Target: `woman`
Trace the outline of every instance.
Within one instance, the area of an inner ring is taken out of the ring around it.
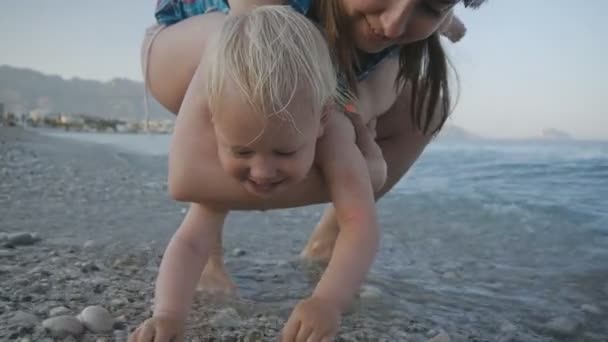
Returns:
[[[439,41],[439,33],[443,32],[453,41],[460,40],[465,28],[457,18],[452,18],[453,8],[461,0],[189,0],[159,0],[156,14],[159,24],[148,31],[145,40],[142,60],[147,86],[155,98],[171,112],[178,114],[171,147],[169,169],[169,189],[173,199],[190,202],[208,202],[213,199],[217,206],[228,205],[246,210],[284,208],[327,202],[328,195],[320,176],[314,172],[301,184],[288,193],[270,200],[253,198],[230,182],[214,181],[222,178],[223,170],[207,165],[195,157],[205,149],[197,135],[202,123],[195,110],[179,111],[184,107],[192,108],[198,106],[196,89],[204,81],[197,72],[207,36],[221,26],[228,12],[238,13],[259,5],[288,4],[321,25],[337,61],[337,66],[344,86],[356,99],[354,106],[360,115],[362,123],[372,128],[387,164],[387,181],[376,195],[379,199],[396,184],[419,156],[434,134],[440,130],[450,110],[446,59]],[[328,207],[302,253],[303,257],[328,262],[339,230],[333,208]],[[230,292],[234,286],[224,269],[221,246],[221,236],[217,236],[216,247],[199,283],[203,288]],[[486,0],[462,0],[465,6],[476,8]]]

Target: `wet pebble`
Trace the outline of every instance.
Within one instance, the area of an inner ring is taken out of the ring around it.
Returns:
[[[246,255],[246,251],[239,248],[235,248],[232,252],[232,255],[236,257],[238,257]]]
[[[111,331],[113,327],[114,323],[114,319],[106,309],[97,305],[89,306],[82,310],[82,311],[78,316],[78,318],[86,328],[93,332],[98,333],[103,333]]]
[[[60,338],[64,338],[68,336],[78,336],[83,333],[84,329],[83,325],[76,317],[69,315],[63,315],[49,318],[43,321],[42,325],[53,337]]]
[[[506,321],[502,323],[500,327],[500,331],[504,333],[508,333],[515,332],[517,329],[517,327],[512,323],[508,321]]]
[[[216,327],[225,328],[231,328],[238,327],[241,323],[241,319],[238,314],[236,310],[233,308],[228,307],[220,310],[210,319],[210,324]]]
[[[360,294],[360,298],[365,299],[377,299],[381,297],[382,295],[382,290],[374,286],[370,285],[364,285],[361,287]]]
[[[559,335],[573,335],[576,331],[580,324],[577,320],[562,316],[553,319],[545,324],[545,328],[548,332]]]
[[[83,244],[83,248],[86,249],[90,249],[96,246],[96,242],[93,240],[88,240]]]
[[[10,250],[4,249],[0,249],[0,258],[6,258],[13,257],[15,254],[15,252]]]
[[[14,233],[8,234],[5,244],[16,247],[17,246],[22,246],[31,245],[35,243],[40,240],[39,235],[35,234],[23,232]]]
[[[59,306],[59,307],[52,308],[49,312],[49,316],[52,317],[57,316],[68,315],[70,314],[70,310],[67,308],[63,306]]]
[[[16,311],[8,320],[9,326],[12,326],[25,329],[29,329],[33,328],[37,325],[39,321],[38,317],[30,313],[22,311]]]
[[[451,338],[450,337],[446,332],[442,330],[435,336],[429,339],[428,342],[451,342]]]
[[[585,304],[581,306],[581,310],[584,312],[591,314],[598,315],[602,314],[602,310],[598,307],[594,305],[590,304]]]

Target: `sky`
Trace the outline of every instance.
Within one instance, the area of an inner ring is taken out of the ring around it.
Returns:
[[[487,4],[475,11],[459,6],[456,11],[468,28],[466,37],[457,44],[446,43],[446,48],[460,79],[459,97],[451,122],[483,136],[506,138],[522,138],[538,136],[544,128],[555,128],[585,139],[608,139],[608,107],[603,100],[608,98],[608,22],[604,19],[608,13],[608,0],[488,0]],[[100,2],[73,0],[20,0],[3,2],[0,18],[0,65],[31,68],[47,74],[105,81],[118,77],[142,81],[139,56],[144,29],[154,23],[153,13],[156,0],[111,0]]]

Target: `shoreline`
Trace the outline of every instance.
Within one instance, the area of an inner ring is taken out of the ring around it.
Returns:
[[[90,305],[102,305],[114,319],[113,331],[98,334],[87,330],[78,339],[67,337],[59,341],[123,341],[127,333],[149,315],[155,277],[164,247],[184,216],[187,205],[170,200],[166,192],[166,157],[127,152],[110,146],[55,137],[16,128],[0,127],[0,275],[0,340],[53,341],[42,323],[59,311],[72,318]],[[603,268],[580,279],[561,272],[554,277],[539,273],[504,273],[518,270],[479,257],[491,246],[479,247],[460,241],[470,248],[467,258],[457,252],[459,240],[489,233],[442,225],[446,215],[413,215],[419,212],[433,213],[425,200],[435,197],[433,193],[387,196],[379,207],[384,231],[383,255],[378,258],[376,272],[370,274],[360,298],[346,316],[337,341],[402,341],[423,342],[454,341],[604,341],[606,336],[601,317],[607,305],[608,284],[600,280]],[[229,215],[224,232],[226,266],[239,287],[240,299],[221,301],[198,294],[190,319],[188,335],[193,341],[248,338],[252,341],[270,341],[275,339],[295,302],[310,293],[320,271],[297,260],[297,256],[319,216],[323,205],[266,212],[239,212]],[[37,233],[31,244],[11,246],[7,242],[17,233]],[[588,285],[589,290],[574,291],[575,280]],[[471,207],[462,207],[466,219]],[[270,240],[275,241],[272,248],[265,248]],[[519,291],[535,287],[536,292]],[[496,214],[510,217],[509,211]],[[505,227],[518,223],[510,220]]]

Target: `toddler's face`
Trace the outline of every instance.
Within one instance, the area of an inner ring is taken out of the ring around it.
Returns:
[[[311,105],[305,106],[303,99],[294,99],[287,108],[293,121],[289,120],[283,113],[269,118],[254,112],[244,100],[234,97],[230,100],[226,98],[221,100],[218,112],[213,114],[214,128],[218,146],[218,154],[220,162],[225,171],[241,183],[246,190],[258,196],[268,197],[304,179],[309,172],[314,162],[316,142],[322,131],[319,113],[312,113]]]
[[[425,39],[435,32],[458,0],[386,0],[382,1],[372,0],[342,0],[345,13],[352,26],[356,46],[363,51],[371,53],[379,52],[393,45],[406,44]]]

